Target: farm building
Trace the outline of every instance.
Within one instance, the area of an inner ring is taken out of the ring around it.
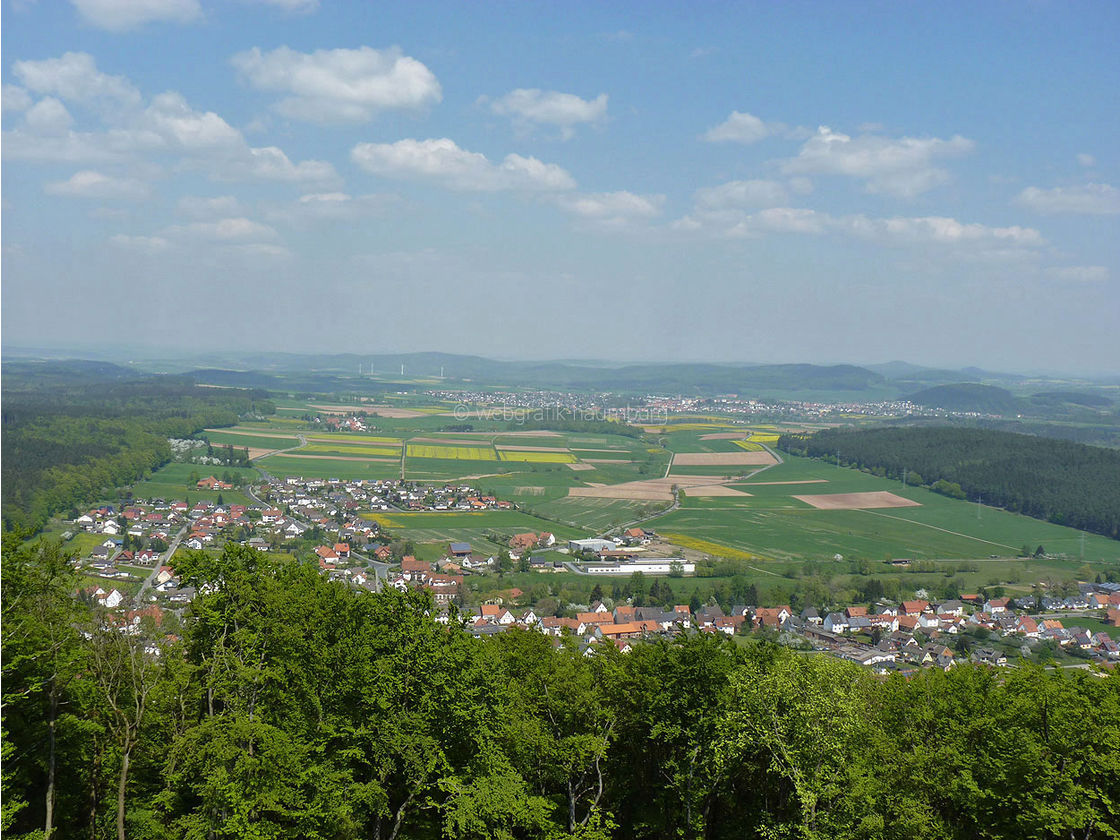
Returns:
[[[613,550],[617,545],[611,540],[592,538],[591,539],[575,540],[569,540],[568,547],[570,551],[587,551],[597,553],[606,550]]]
[[[633,561],[621,561],[610,563],[587,563],[584,568],[588,574],[609,575],[630,575],[639,570],[644,574],[669,574],[673,569],[674,564],[679,565],[682,573],[690,574],[695,571],[694,563],[683,561],[677,558],[644,558]]]

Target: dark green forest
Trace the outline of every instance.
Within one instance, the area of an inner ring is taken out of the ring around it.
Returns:
[[[705,838],[1107,838],[1120,833],[1120,676],[1021,667],[995,670],[970,666],[882,680],[839,660],[703,634],[639,643],[627,654],[605,644],[588,655],[535,632],[511,631],[483,641],[429,618],[431,604],[423,594],[371,594],[325,580],[314,566],[278,560],[235,546],[219,558],[194,556],[179,572],[201,592],[181,618],[140,617],[133,633],[120,632],[119,620],[73,597],[76,581],[57,543],[23,547],[7,538],[3,558],[3,827],[5,837],[162,838]]]
[[[1070,442],[992,430],[935,427],[891,428],[864,430],[827,429],[810,435],[782,435],[777,446],[793,454],[835,460],[839,452],[840,463],[902,480],[905,470],[910,484],[923,484],[940,493],[1000,507],[1021,514],[1120,539],[1120,451]]]
[[[244,412],[269,413],[275,410],[262,392],[198,387],[190,378],[162,377],[122,381],[119,373],[97,382],[97,373],[53,366],[33,371],[5,369],[2,412],[3,434],[0,444],[0,480],[4,489],[2,512],[5,530],[41,527],[51,515],[91,502],[114,488],[140,478],[172,459],[167,438],[186,438],[209,426],[233,425]]]

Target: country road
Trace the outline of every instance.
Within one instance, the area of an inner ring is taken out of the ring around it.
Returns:
[[[183,526],[173,539],[162,559],[157,558],[153,565],[153,569],[143,583],[136,597],[137,602],[141,601],[147,589],[153,585],[154,581],[157,576],[162,565],[171,565],[171,560],[179,545],[189,529],[189,524]]]

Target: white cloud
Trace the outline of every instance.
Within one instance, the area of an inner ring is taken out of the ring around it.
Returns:
[[[699,211],[718,211],[732,208],[773,207],[788,204],[788,194],[786,189],[781,183],[770,180],[748,180],[746,181],[732,181],[713,187],[698,189],[695,194],[695,204]]]
[[[242,0],[242,2],[259,5],[271,6],[290,13],[309,13],[317,10],[319,6],[319,0]]]
[[[129,30],[151,22],[188,23],[201,17],[201,8],[197,0],[71,0],[72,4],[87,22],[99,28],[117,32]]]
[[[584,222],[603,228],[614,229],[626,228],[660,215],[665,201],[665,195],[640,195],[626,191],[617,191],[608,193],[563,195],[556,200],[562,209]]]
[[[1083,186],[1065,187],[1057,187],[1050,189],[1031,187],[1024,189],[1016,198],[1017,203],[1039,213],[1056,214],[1108,215],[1120,213],[1120,190],[1108,184],[1100,183],[1090,183]]]
[[[135,236],[119,234],[110,238],[110,242],[116,246],[124,249],[144,253],[158,253],[168,250],[171,246],[170,240],[159,236]]]
[[[218,149],[237,150],[244,146],[244,140],[240,132],[228,124],[223,118],[212,112],[200,112],[190,107],[180,93],[166,92],[155,97],[136,126],[139,136],[149,132],[159,136],[167,147],[189,153]]]
[[[229,217],[243,215],[245,211],[240,202],[235,196],[226,195],[215,197],[183,196],[177,204],[179,211],[185,215],[196,218]]]
[[[809,179],[804,177],[794,177],[789,180],[789,188],[795,193],[799,195],[806,195],[811,194],[814,190],[813,182]]]
[[[1109,279],[1110,273],[1108,267],[1095,265],[1093,266],[1070,266],[1050,269],[1049,273],[1052,278],[1065,282],[1078,283],[1098,283],[1105,282]]]
[[[13,111],[23,111],[30,107],[33,100],[29,93],[23,88],[17,85],[11,84],[4,84],[2,90],[2,95],[0,95],[0,107],[4,112]]]
[[[45,186],[45,190],[48,194],[81,198],[108,199],[123,199],[136,200],[145,198],[148,194],[148,187],[143,182],[129,178],[119,178],[106,175],[96,171],[86,170],[76,173],[66,181],[50,183]]]
[[[1085,153],[1079,153],[1076,157],[1079,164],[1084,167],[1095,167],[1096,161],[1093,155]]]
[[[699,191],[693,213],[673,222],[670,227],[680,232],[727,238],[758,237],[774,233],[819,235],[828,233],[875,242],[885,246],[930,248],[947,255],[1005,259],[1036,255],[1045,241],[1037,230],[1020,226],[996,227],[975,223],[965,223],[949,217],[904,217],[874,218],[861,215],[836,216],[815,210],[785,206],[749,211],[749,203],[736,203],[734,190],[728,190],[726,196],[718,192],[714,201]]]
[[[35,104],[26,111],[24,119],[27,129],[36,134],[50,136],[58,136],[67,134],[73,123],[73,119],[63,104],[58,100],[52,97],[46,97]]]
[[[123,76],[111,76],[99,71],[92,56],[86,53],[68,52],[60,57],[38,61],[17,61],[13,66],[13,72],[27,88],[39,94],[52,95],[73,103],[117,111],[122,108],[139,106],[141,99],[140,92]]]
[[[90,164],[96,163],[121,162],[127,158],[117,150],[106,146],[106,135],[70,131],[57,135],[37,133],[21,127],[3,133],[3,154],[10,159],[44,163]]]
[[[607,193],[585,194],[563,197],[560,201],[561,206],[576,215],[592,219],[619,217],[640,218],[650,218],[659,215],[665,200],[665,195],[640,195],[625,191]]]
[[[969,246],[973,245],[1027,248],[1033,248],[1046,244],[1038,230],[1018,226],[994,227],[976,223],[964,223],[948,217],[899,217],[876,219],[860,216],[850,216],[836,220],[836,228],[863,238],[907,244],[936,244],[952,246]]]
[[[803,144],[797,157],[785,161],[782,167],[784,173],[793,175],[834,174],[865,179],[867,192],[909,197],[922,193],[948,180],[948,172],[934,166],[935,159],[960,156],[969,152],[975,147],[972,141],[957,135],[950,139],[905,137],[894,139],[873,135],[862,135],[856,138],[833,131],[827,127],[820,127],[815,135]]]
[[[724,122],[710,129],[703,135],[703,139],[709,142],[733,142],[745,144],[750,144],[786,131],[786,126],[778,122],[768,123],[749,113],[733,111]]]
[[[276,147],[249,148],[248,170],[245,174],[260,179],[297,183],[331,184],[340,180],[332,164],[324,161],[310,160],[293,163],[282,150]],[[226,177],[235,178],[239,176],[235,169],[226,173]]]
[[[163,238],[179,240],[201,240],[224,243],[270,242],[279,238],[275,229],[244,217],[235,217],[206,222],[197,222],[185,225],[170,226],[162,232]]]
[[[350,155],[355,164],[373,174],[388,177],[432,180],[450,189],[468,191],[496,191],[501,190],[548,191],[572,189],[576,185],[570,174],[557,165],[544,163],[535,158],[509,153],[500,164],[493,164],[482,154],[462,149],[448,138],[422,140],[407,139],[388,144],[363,143],[354,147]]]
[[[338,184],[338,175],[331,163],[315,160],[294,162],[278,147],[250,147],[242,134],[214,112],[196,110],[177,92],[167,92],[156,96],[144,110],[115,114],[118,123],[101,132],[75,132],[69,129],[70,116],[60,102],[49,97],[32,107],[16,129],[4,132],[4,154],[14,159],[37,161],[94,164],[112,162],[139,165],[147,154],[179,154],[187,165],[207,171],[212,177],[224,180],[259,179],[322,186]]]
[[[398,48],[378,50],[372,48],[321,50],[311,53],[299,53],[284,46],[266,54],[257,48],[234,55],[231,61],[244,79],[254,88],[291,94],[274,106],[279,113],[293,119],[324,123],[353,123],[370,121],[382,109],[416,109],[440,102],[442,95],[440,85],[433,73],[420,61],[402,54]]]
[[[834,220],[826,214],[809,209],[788,207],[771,207],[750,213],[738,207],[728,206],[720,209],[696,208],[694,214],[678,219],[670,225],[672,229],[685,233],[694,233],[732,239],[756,238],[769,234],[823,234],[834,224]]]
[[[350,221],[371,216],[382,215],[400,202],[399,197],[393,194],[371,194],[354,196],[341,192],[313,193],[302,195],[296,201],[266,205],[262,211],[265,217],[271,221],[295,225],[323,221]]]
[[[603,92],[590,101],[573,94],[535,89],[516,89],[490,103],[491,109],[494,113],[512,118],[516,127],[525,130],[536,125],[550,125],[560,128],[564,138],[568,139],[573,135],[575,125],[597,123],[606,117],[609,96]]]
[[[250,147],[241,133],[217,114],[194,110],[179,93],[169,92],[157,96],[129,132],[122,134],[123,142],[132,142],[139,148],[163,149],[188,155],[217,177],[226,180],[260,179],[286,182],[325,184],[337,182],[338,176],[332,165],[324,161],[310,160],[293,163],[282,150],[276,147]]]

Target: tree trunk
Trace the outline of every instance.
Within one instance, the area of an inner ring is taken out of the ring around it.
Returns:
[[[574,833],[576,826],[576,803],[577,795],[574,790],[571,782],[569,779],[568,786],[569,814],[568,819],[568,829],[569,833]]]
[[[119,782],[117,802],[117,834],[118,840],[126,840],[125,829],[125,809],[127,781],[130,759],[131,746],[129,746],[122,752],[122,761]]]
[[[101,762],[103,751],[103,746],[100,739],[95,739],[96,750],[94,755],[90,789],[90,803],[89,816],[90,840],[96,840],[97,832],[97,816],[100,797]]]
[[[53,681],[50,693],[50,707],[48,723],[48,736],[49,750],[45,813],[44,839],[50,840],[53,832],[53,817],[55,793],[56,761],[56,729],[58,705],[59,705],[57,685]]]
[[[396,840],[398,834],[402,825],[406,810],[415,796],[415,790],[404,799],[397,811],[392,828],[390,832],[388,840]]]

